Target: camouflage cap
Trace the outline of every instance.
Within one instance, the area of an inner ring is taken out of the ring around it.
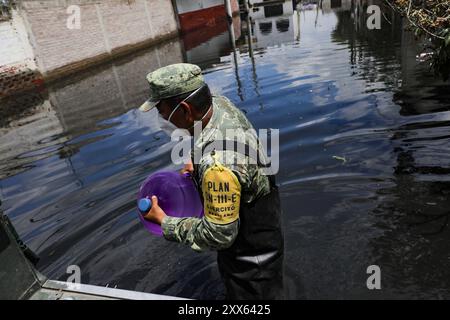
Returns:
[[[205,84],[200,67],[194,64],[182,63],[174,64],[160,68],[148,74],[146,78],[150,85],[150,97],[139,109],[144,112],[146,112],[152,109],[158,104],[160,100],[183,94],[197,89]]]

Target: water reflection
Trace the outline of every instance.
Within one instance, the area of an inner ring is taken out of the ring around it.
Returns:
[[[297,14],[294,15],[294,10],[292,1],[285,1],[278,4],[254,8],[249,13],[252,31],[252,41],[256,44],[255,48],[264,48],[279,45],[283,43],[294,41],[298,36],[299,30],[299,20]]]
[[[0,142],[0,160],[3,177],[11,174],[10,166],[16,174],[19,166],[26,170],[28,163],[55,155],[61,158],[69,158],[78,152],[83,146],[102,139],[108,136],[108,130],[117,127],[118,121],[103,121],[123,114],[136,106],[147,97],[147,84],[145,80],[145,74],[150,70],[154,70],[160,66],[182,61],[182,54],[180,45],[178,41],[173,41],[139,54],[130,58],[121,60],[116,62],[59,82],[51,87],[38,92],[32,92],[16,97],[11,97],[4,101],[2,106],[6,107],[7,117],[2,118],[2,134]],[[152,116],[147,119],[137,119],[143,127],[148,125],[150,129],[155,127]],[[85,136],[79,141],[75,138],[90,133],[104,131],[93,139]],[[20,155],[18,161],[13,162],[7,161],[15,156]],[[34,151],[39,148],[39,152]]]
[[[135,109],[147,96],[144,74],[163,65],[184,61],[200,64],[214,92],[226,95],[244,111],[257,128],[280,128],[280,181],[286,233],[287,297],[292,298],[412,298],[449,297],[448,209],[450,136],[449,85],[434,78],[426,66],[419,66],[415,58],[421,48],[410,33],[404,31],[401,20],[384,6],[381,32],[365,29],[366,5],[364,1],[326,0],[299,3],[289,1],[273,6],[262,6],[248,15],[234,18],[233,26],[217,25],[66,80],[37,92],[2,102],[0,141],[0,194],[6,211],[26,241],[41,257],[40,270],[51,277],[64,279],[67,265],[77,264],[82,268],[82,282],[197,298],[222,298],[222,291],[213,253],[196,254],[182,247],[148,235],[136,219],[135,198],[138,186],[147,174],[165,168],[176,168],[170,164],[168,137],[155,129],[154,114],[141,114]],[[368,291],[366,267],[377,263],[382,269],[382,292]]]

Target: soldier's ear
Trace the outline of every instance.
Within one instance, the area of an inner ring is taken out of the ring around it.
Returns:
[[[186,120],[190,121],[194,121],[194,107],[187,102],[186,101],[182,101],[184,102],[181,102],[180,107],[182,108],[185,115]]]

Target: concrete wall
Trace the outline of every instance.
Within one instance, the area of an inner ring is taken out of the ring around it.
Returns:
[[[344,10],[342,11],[347,11],[351,9],[352,1],[353,0],[323,0],[322,7],[323,12],[328,13],[328,12],[337,11]]]
[[[293,8],[292,1],[290,0],[285,0],[284,2],[280,2],[272,6],[266,6],[266,7],[270,12],[270,8],[275,6],[277,7],[282,6],[282,11],[281,15],[289,15],[293,14]],[[252,19],[262,19],[266,18],[265,9],[264,5],[259,7],[255,7],[250,10],[250,15]]]
[[[100,1],[86,0],[21,0],[20,5],[20,11],[26,21],[39,68],[45,76],[51,76],[55,71],[66,72],[73,68],[77,69],[84,64],[89,64],[96,60],[103,60],[105,56],[133,49],[133,46],[142,45],[173,36],[177,33],[177,25],[171,1],[165,0],[104,0]],[[80,9],[80,29],[71,29],[67,27],[67,22],[73,13],[67,10],[70,5],[77,5]]]
[[[22,65],[27,66],[33,69],[36,68],[33,51],[30,43],[24,21],[23,20],[16,10],[12,10],[12,18],[9,20],[0,22],[0,66],[13,66]]]
[[[11,10],[11,18],[0,22],[0,98],[16,91],[21,90],[39,87],[42,82],[42,78],[37,70],[34,53],[30,43],[25,22],[21,15],[15,10]]]

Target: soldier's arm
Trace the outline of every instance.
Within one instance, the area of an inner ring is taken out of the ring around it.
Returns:
[[[208,249],[217,250],[226,249],[232,245],[237,236],[239,228],[239,212],[241,196],[241,184],[234,172],[216,162],[206,169],[202,176],[202,192],[205,216],[201,219],[195,218],[176,218],[166,216],[162,222],[163,233],[166,239],[186,244],[196,251],[200,251]]]
[[[179,242],[188,245],[195,251],[216,250],[226,249],[232,245],[238,233],[239,224],[238,220],[225,225],[220,225],[209,221],[205,217],[201,219],[197,218],[178,218],[166,216],[162,223],[162,228],[164,236],[167,240]]]

